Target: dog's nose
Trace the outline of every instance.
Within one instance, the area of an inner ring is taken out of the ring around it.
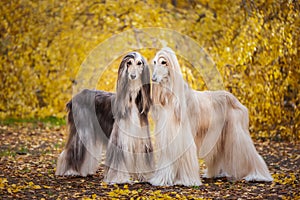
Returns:
[[[152,77],[152,81],[155,82],[157,81],[157,78],[154,74]]]
[[[132,74],[130,75],[131,79],[135,79],[136,77],[136,75],[134,74]]]

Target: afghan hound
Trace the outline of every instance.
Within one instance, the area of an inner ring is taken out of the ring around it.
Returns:
[[[152,110],[152,115],[155,125],[155,149],[154,153],[157,155],[156,170],[153,177],[149,180],[152,185],[163,186],[179,185],[192,186],[202,185],[201,184],[199,173],[199,165],[197,157],[196,145],[194,141],[190,121],[188,120],[188,107],[185,92],[185,85],[180,71],[179,64],[173,65],[176,69],[172,71],[167,68],[167,60],[163,60],[161,51],[154,57],[154,69],[152,78],[153,84],[152,99],[153,103]]]
[[[183,79],[178,61],[174,52],[169,48],[164,48],[156,54],[154,61],[153,77],[152,75],[153,86],[152,90],[153,112],[156,124],[157,135],[156,142],[162,150],[158,152],[161,162],[158,163],[156,174],[150,181],[155,185],[166,185],[179,182],[191,184],[195,182],[199,183],[197,178],[198,174],[197,161],[193,153],[196,143],[198,156],[204,160],[207,168],[205,176],[209,178],[224,176],[235,179],[244,179],[247,181],[272,181],[273,179],[264,160],[257,152],[249,133],[249,118],[247,108],[240,103],[231,93],[224,91],[203,91],[203,92],[192,90]],[[170,162],[183,151],[182,156],[166,167],[166,162]],[[194,172],[190,171],[188,175],[185,174],[188,168]],[[188,155],[186,149],[190,149],[190,155]]]
[[[150,138],[148,118],[148,113],[151,105],[150,84],[150,74],[148,66],[144,58],[139,53],[133,53],[125,56],[119,68],[115,102],[114,103],[113,112],[115,121],[107,148],[106,159],[106,169],[104,181],[110,183],[131,183],[133,179],[140,181],[147,181],[153,169],[152,146]]]
[[[69,135],[67,142],[63,151],[59,157],[56,171],[56,175],[73,176],[85,176],[95,174],[102,157],[102,150],[108,147],[106,159],[106,163],[111,171],[107,172],[106,180],[110,182],[119,182],[118,176],[113,176],[112,170],[125,166],[127,171],[136,172],[135,165],[124,164],[125,155],[122,151],[128,151],[126,155],[132,151],[138,152],[144,156],[145,160],[135,161],[139,163],[145,163],[150,169],[152,166],[152,149],[151,142],[149,138],[148,121],[148,113],[151,105],[150,90],[150,77],[148,65],[143,57],[139,53],[133,52],[126,55],[123,59],[119,67],[119,75],[117,85],[117,93],[111,93],[103,91],[86,89],[74,96],[71,101],[67,103]],[[135,138],[127,136],[133,134]],[[148,170],[140,169],[144,172]],[[143,136],[143,139],[138,138]],[[127,161],[132,158],[128,158]]]

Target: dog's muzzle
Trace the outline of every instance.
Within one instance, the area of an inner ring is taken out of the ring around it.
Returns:
[[[130,77],[133,81],[136,77],[136,75],[135,74],[131,74]]]
[[[153,75],[152,77],[152,81],[155,82],[157,82],[157,78],[156,75]]]

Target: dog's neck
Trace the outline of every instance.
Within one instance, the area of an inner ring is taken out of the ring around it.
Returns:
[[[142,85],[142,83],[140,79],[136,79],[138,80],[131,80],[129,84],[129,93],[132,99],[135,99],[136,98],[138,94],[141,89]]]
[[[168,84],[164,84],[160,83],[158,84],[153,84],[152,87],[152,99],[154,104],[165,106],[166,105],[170,102],[172,98],[172,93],[170,88],[169,90],[169,86]]]

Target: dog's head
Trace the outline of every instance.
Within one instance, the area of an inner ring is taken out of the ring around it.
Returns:
[[[184,108],[185,104],[184,105],[185,98],[184,93],[184,89],[185,83],[181,72],[179,63],[175,53],[171,48],[165,47],[158,52],[153,60],[153,72],[152,79],[153,85],[152,96],[153,102],[159,104],[163,105],[167,102],[172,102],[169,100],[173,99],[173,102],[177,102],[174,110],[176,110],[178,116],[179,111]]]
[[[153,60],[153,70],[152,81],[155,83],[162,83],[169,82],[172,75],[172,74],[180,72],[180,70],[177,58],[175,54],[172,50],[172,49],[165,47],[157,53]]]
[[[137,52],[131,52],[125,55],[120,64],[118,72],[117,89],[117,101],[117,105],[116,109],[118,109],[122,116],[126,113],[124,105],[124,101],[128,101],[129,96],[131,91],[137,92],[137,98],[136,102],[140,113],[148,112],[151,104],[150,87],[150,71],[146,59],[142,55]]]
[[[125,78],[125,77],[130,81],[131,81],[148,78],[146,77],[149,76],[150,76],[149,70],[145,59],[137,52],[130,52],[132,53],[128,53],[123,59],[120,65],[118,74],[119,78]]]
[[[169,78],[170,72],[169,66],[170,64],[168,59],[164,51],[160,50],[156,55],[153,60],[153,70],[152,81],[155,82],[159,83],[162,82],[167,82],[168,78]]]

